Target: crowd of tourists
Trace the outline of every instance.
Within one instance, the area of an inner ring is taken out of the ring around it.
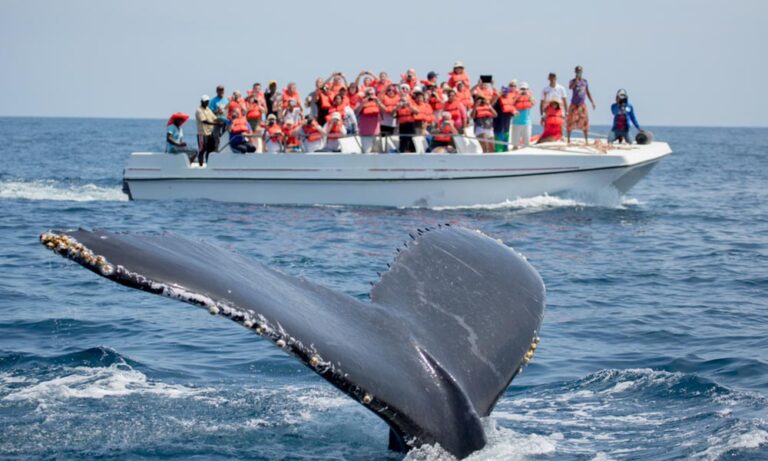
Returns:
[[[209,153],[219,151],[227,132],[229,148],[238,153],[341,151],[341,139],[355,137],[362,153],[397,151],[405,153],[416,151],[415,140],[426,140],[430,152],[456,152],[456,135],[477,139],[484,152],[504,152],[537,143],[560,141],[564,135],[570,144],[573,131],[582,131],[587,143],[589,132],[588,101],[594,111],[596,107],[581,65],[575,68],[575,76],[569,81],[570,103],[567,89],[559,84],[555,73],[550,73],[539,98],[535,97],[528,83],[512,80],[498,89],[492,75],[481,75],[474,85],[462,62],[456,62],[445,80],[440,81],[438,72],[430,72],[422,80],[412,68],[393,81],[387,73],[360,72],[352,81],[339,71],[326,78],[316,78],[314,90],[303,99],[295,83],[290,83],[280,90],[276,81],[269,81],[266,90],[258,82],[244,95],[237,90],[227,97],[224,86],[218,86],[214,98],[203,95],[195,114],[198,137],[197,149],[189,148],[183,138],[182,126],[189,117],[182,113],[173,114],[169,120],[166,138],[168,152],[188,153],[203,166]],[[631,142],[629,135],[630,122],[640,130],[625,90],[619,90],[612,108],[614,119],[609,141]],[[532,138],[532,110],[539,110],[543,132]],[[386,142],[387,136],[399,136],[397,146]]]

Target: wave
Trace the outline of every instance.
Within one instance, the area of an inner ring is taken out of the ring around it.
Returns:
[[[93,201],[127,201],[128,197],[117,187],[110,188],[106,187],[101,187],[91,183],[80,185],[67,184],[52,180],[37,180],[33,181],[11,180],[0,181],[0,199],[14,199],[60,201],[88,202]]]
[[[459,206],[430,207],[431,210],[439,211],[460,210],[501,210],[505,209],[516,210],[543,210],[561,208],[592,207],[605,207],[622,209],[628,207],[632,207],[641,205],[638,199],[627,197],[617,197],[613,194],[599,197],[592,195],[588,197],[561,197],[545,194],[543,195],[526,198],[519,198],[494,204],[482,204]]]

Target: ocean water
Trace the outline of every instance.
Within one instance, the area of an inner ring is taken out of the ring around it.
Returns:
[[[347,207],[273,207],[200,201],[129,202],[121,191],[122,168],[130,151],[162,149],[162,120],[4,119],[0,125],[0,362],[0,459],[131,459],[400,460],[404,455],[387,452],[387,425],[288,356],[234,323],[178,302],[117,286],[42,248],[36,237],[49,228],[95,227],[131,231],[169,231],[213,242],[295,275],[301,275],[365,300],[369,287],[413,229],[445,222],[479,229],[526,254],[548,285],[548,303],[536,359],[511,385],[486,423],[489,444],[470,459],[768,459],[768,166],[768,129],[656,128],[656,137],[670,143],[675,151],[621,201],[588,203],[572,197],[534,197],[491,206],[433,210]],[[426,446],[406,454],[408,460],[450,460],[438,447]]]

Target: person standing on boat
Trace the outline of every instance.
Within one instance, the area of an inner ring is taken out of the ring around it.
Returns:
[[[450,114],[455,128],[461,133],[463,133],[465,128],[468,124],[468,117],[466,108],[464,104],[458,100],[456,90],[453,88],[448,88],[445,93],[448,98],[443,107],[443,114],[448,113]]]
[[[616,102],[611,106],[611,110],[614,117],[612,128],[608,138],[609,143],[616,141],[623,141],[631,145],[632,141],[629,135],[630,127],[630,121],[638,131],[642,131],[637,121],[633,105],[628,102],[628,96],[626,90],[620,89],[617,93],[616,98]]]
[[[569,82],[569,87],[572,91],[572,95],[567,120],[567,141],[570,145],[572,130],[582,130],[584,134],[585,144],[588,144],[589,119],[586,103],[588,97],[594,111],[596,107],[590,92],[587,80],[583,78],[583,69],[580,65],[575,68],[575,78]]]
[[[220,140],[226,129],[229,124],[228,111],[229,100],[224,96],[225,90],[224,85],[218,85],[216,89],[216,95],[209,102],[208,107],[212,110],[214,114],[221,123],[214,127],[212,135],[214,138],[215,150],[219,149]]]
[[[188,155],[191,160],[197,155],[197,151],[188,147],[186,142],[184,142],[183,135],[182,125],[188,120],[189,116],[183,113],[174,113],[169,119],[167,123],[166,138],[166,152],[176,154],[182,153]]]
[[[400,136],[399,148],[399,152],[404,153],[415,152],[415,147],[413,141],[413,137],[415,134],[415,122],[414,115],[419,112],[415,107],[409,93],[410,88],[408,84],[402,83],[400,89],[400,99],[397,110],[398,132]]]
[[[512,122],[512,140],[513,150],[517,150],[520,147],[522,139],[522,144],[525,148],[530,145],[531,131],[532,131],[531,110],[535,104],[535,100],[530,90],[527,82],[522,82],[519,87],[519,92],[514,102],[516,114]]]
[[[370,87],[365,90],[365,96],[356,107],[355,112],[358,122],[361,139],[361,146],[363,154],[372,152],[376,138],[380,133],[380,125],[381,115],[386,109],[382,103],[376,95],[373,87]]]
[[[422,136],[426,136],[427,133],[427,129],[434,121],[433,109],[425,97],[423,90],[418,86],[414,88],[412,95],[414,99],[413,104],[417,111],[414,115],[414,128],[415,134]]]
[[[514,102],[518,95],[517,88],[517,82],[513,80],[510,82],[508,87],[502,87],[501,96],[497,95],[493,100],[492,105],[498,114],[494,119],[494,132],[496,142],[494,152],[505,152],[509,150],[510,134],[512,120],[516,112]]]
[[[266,105],[264,102],[264,97],[259,83],[254,83],[252,90],[250,90],[245,100],[246,104],[246,117],[253,132],[255,132],[260,129],[263,114],[266,113]]]
[[[264,94],[267,110],[267,114],[273,114],[277,115],[277,112],[280,106],[275,104],[279,98],[279,95],[277,87],[277,80],[270,80],[268,84],[268,89]]]
[[[209,102],[210,98],[206,95],[202,95],[200,105],[196,111],[195,116],[197,127],[198,151],[198,162],[201,167],[207,162],[209,154],[216,151],[215,140],[213,136],[213,131],[219,123],[216,117],[209,107]]]
[[[470,79],[468,75],[465,71],[463,61],[455,61],[452,72],[449,73],[448,83],[451,87],[456,88],[459,82],[464,82],[465,87],[469,87],[470,83]]]
[[[391,82],[385,89],[383,93],[379,93],[379,98],[384,107],[381,116],[380,131],[383,136],[390,136],[394,134],[396,129],[396,112],[400,101],[400,97],[397,92],[397,86]]]
[[[542,91],[542,99],[540,103],[540,113],[544,118],[547,107],[549,107],[549,101],[553,100],[557,100],[561,109],[567,114],[567,93],[565,88],[561,85],[557,83],[557,77],[555,73],[551,72],[548,76],[549,84]]]
[[[481,144],[483,152],[488,153],[494,152],[494,137],[493,120],[498,114],[493,108],[483,94],[477,94],[475,98],[472,115],[474,120],[474,128],[475,134]]]
[[[321,125],[325,124],[327,115],[331,105],[331,98],[328,92],[328,88],[325,82],[322,78],[317,78],[315,82],[315,90],[309,94],[306,100],[306,104],[310,109],[310,113]]]

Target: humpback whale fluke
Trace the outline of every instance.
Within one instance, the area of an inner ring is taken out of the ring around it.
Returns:
[[[204,242],[193,241],[173,234],[152,235],[83,230],[45,233],[39,238],[46,247],[117,283],[206,307],[211,314],[229,317],[279,346],[376,414],[390,425],[390,448],[399,449],[437,443],[457,457],[464,457],[486,445],[480,418],[489,415],[498,399],[536,350],[545,301],[545,287],[540,277],[524,258],[500,242],[477,232],[453,226],[422,229],[406,247],[399,249],[393,263],[371,290],[369,304],[301,278],[290,276]]]

